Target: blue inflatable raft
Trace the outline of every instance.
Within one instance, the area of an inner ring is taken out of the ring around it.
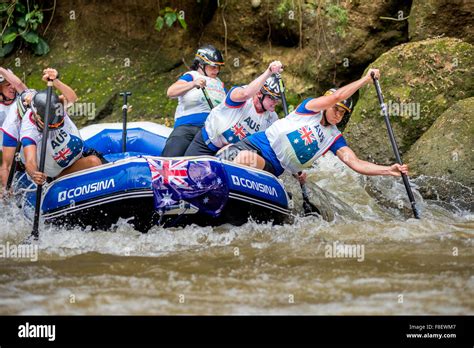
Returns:
[[[99,124],[82,128],[81,134],[87,146],[101,152],[109,163],[65,176],[43,186],[42,217],[45,222],[65,226],[78,226],[96,229],[107,229],[121,218],[126,219],[141,231],[146,231],[154,225],[179,226],[195,223],[199,225],[216,225],[224,223],[241,224],[252,218],[257,221],[284,222],[290,214],[289,208],[290,200],[282,183],[272,174],[208,156],[169,158],[159,157],[171,129],[151,122],[133,122],[128,124],[127,137],[127,152],[122,153],[122,124]],[[16,176],[16,182],[14,188],[25,216],[31,221],[34,213],[36,187],[25,173],[19,172]]]

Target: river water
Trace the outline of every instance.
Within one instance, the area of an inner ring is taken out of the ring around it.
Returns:
[[[333,194],[336,200],[344,202],[359,216],[337,212],[334,221],[327,222],[317,217],[298,217],[291,223],[281,226],[249,222],[242,226],[196,227],[165,229],[156,226],[146,234],[139,233],[124,221],[120,221],[113,231],[84,231],[45,227],[37,244],[37,261],[32,253],[29,258],[6,257],[0,258],[0,314],[305,314],[345,315],[351,314],[474,314],[474,254],[473,250],[474,214],[465,211],[445,209],[431,202],[418,201],[423,220],[407,219],[397,209],[381,207],[366,191],[367,180],[339,163],[332,155],[327,155],[309,174],[309,186],[311,193],[315,183]],[[0,207],[0,245],[13,247],[29,235],[31,228],[23,219],[19,210],[10,204],[3,203]],[[378,178],[373,181],[388,201],[405,200],[405,191],[400,179]],[[283,177],[288,190],[294,193],[296,212],[301,212],[301,200],[297,183],[292,177]]]

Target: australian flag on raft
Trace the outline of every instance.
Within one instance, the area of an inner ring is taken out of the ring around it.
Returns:
[[[318,143],[316,135],[312,129],[308,126],[304,126],[286,135],[287,136],[295,152],[300,163],[304,164],[310,160],[319,150]]]
[[[152,178],[152,186],[154,194],[155,208],[158,211],[166,211],[168,207],[176,205],[181,201],[185,201],[197,207],[200,211],[208,214],[214,217],[219,216],[226,203],[228,196],[228,187],[225,180],[226,177],[224,169],[221,163],[217,161],[203,160],[179,160],[156,158],[147,158]]]

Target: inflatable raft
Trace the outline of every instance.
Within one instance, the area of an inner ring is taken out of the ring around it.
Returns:
[[[109,163],[65,176],[43,186],[42,217],[45,222],[65,226],[78,226],[96,229],[107,229],[121,218],[129,221],[139,231],[146,231],[154,225],[171,226],[180,226],[195,223],[199,225],[214,225],[229,223],[237,225],[245,223],[250,218],[261,222],[272,221],[276,223],[283,223],[290,214],[290,200],[282,183],[272,174],[208,156],[169,158],[159,156],[172,129],[150,122],[128,123],[127,138],[127,152],[122,152],[122,124],[101,124],[85,127],[80,131],[86,146],[101,152]],[[36,187],[25,173],[18,172],[16,176],[15,192],[26,218],[32,220],[34,212]]]

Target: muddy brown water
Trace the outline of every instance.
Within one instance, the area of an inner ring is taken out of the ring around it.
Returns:
[[[474,254],[473,250],[474,216],[466,211],[447,210],[431,202],[418,202],[423,215],[423,220],[408,219],[392,209],[380,206],[364,189],[364,179],[341,165],[334,159],[328,159],[310,172],[308,186],[316,184],[330,192],[357,212],[359,220],[337,213],[335,221],[327,222],[315,217],[297,218],[290,224],[275,226],[250,221],[242,226],[196,227],[166,229],[156,227],[146,234],[137,233],[126,221],[120,221],[113,230],[96,232],[45,227],[37,244],[37,257],[21,258],[5,255],[7,245],[12,250],[30,233],[31,227],[21,216],[21,212],[11,204],[3,203],[0,209],[0,245],[3,251],[0,260],[0,314],[304,314],[350,315],[355,314],[474,314]],[[302,211],[297,183],[290,177],[283,177],[288,190],[295,193],[295,212]],[[403,186],[399,184],[386,194],[388,199],[398,199],[405,196]],[[387,181],[380,180],[381,189]]]

